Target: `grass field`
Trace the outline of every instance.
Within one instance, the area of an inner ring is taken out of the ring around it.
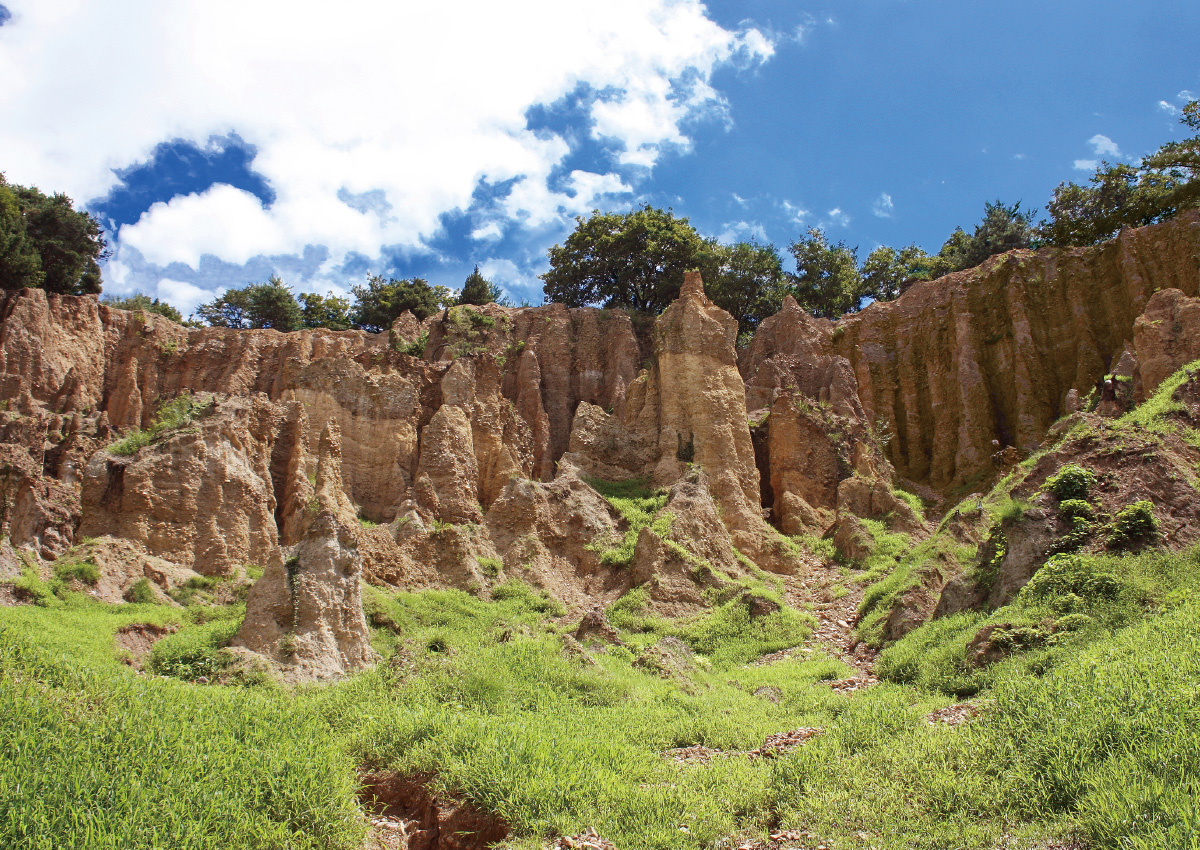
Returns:
[[[1120,591],[1078,611],[1089,619],[1060,642],[1023,651],[972,679],[962,663],[962,647],[983,619],[956,618],[918,630],[884,654],[880,668],[895,681],[849,696],[821,684],[849,672],[827,657],[746,667],[745,660],[803,637],[808,619],[787,610],[752,623],[737,612],[737,598],[693,623],[665,623],[643,613],[636,593],[611,611],[630,645],[591,655],[593,663],[563,651],[553,603],[529,588],[512,582],[490,603],[453,590],[370,595],[389,627],[375,630],[376,645],[391,661],[333,687],[207,686],[177,679],[217,672],[241,609],[173,609],[150,605],[106,606],[65,591],[60,606],[0,608],[0,847],[361,848],[365,829],[357,804],[355,768],[365,766],[437,772],[439,784],[506,818],[515,828],[514,847],[539,847],[542,837],[594,828],[624,849],[714,847],[779,826],[807,829],[831,847],[991,847],[1075,831],[1101,848],[1198,847],[1200,760],[1200,604],[1168,587],[1193,587],[1200,570],[1196,554],[1172,557],[1147,555],[1106,558],[1094,568],[1118,577]],[[780,759],[719,758],[706,765],[679,766],[659,755],[665,749],[700,744],[723,750],[753,750],[771,733],[820,726],[826,733]],[[122,664],[112,634],[134,621],[183,626],[157,645],[144,675]],[[668,634],[701,650],[689,664],[662,676],[634,664],[638,651]],[[954,702],[965,677],[986,708],[975,722],[951,729],[925,723],[925,714]],[[1051,601],[1021,599],[997,615],[1040,624]],[[775,704],[753,695],[763,685],[779,689]]]

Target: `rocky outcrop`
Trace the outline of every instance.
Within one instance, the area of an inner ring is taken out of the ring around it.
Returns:
[[[139,543],[147,552],[206,575],[227,574],[237,564],[263,565],[280,560],[275,495],[270,471],[277,410],[265,398],[212,399],[213,411],[164,439],[125,457],[104,449],[93,455],[86,468],[82,490],[82,519],[79,532],[82,537],[115,536]]]
[[[340,521],[331,504],[323,504],[321,512],[316,516],[292,559],[273,562],[251,589],[247,602],[246,617],[233,643],[276,661],[290,679],[330,679],[364,668],[378,659],[369,643],[369,631],[363,614],[360,581],[363,566],[354,531]]]
[[[1147,303],[1145,311],[1135,322],[1133,334],[1137,358],[1137,375],[1140,394],[1149,397],[1163,381],[1181,367],[1200,358],[1200,298],[1188,297],[1179,289],[1165,289],[1155,293]]]
[[[1071,388],[1084,395],[1117,363],[1154,291],[1173,288],[1194,297],[1200,282],[1200,211],[1191,211],[1159,225],[1123,231],[1118,237],[1093,248],[1018,251],[992,258],[978,268],[915,285],[896,301],[875,304],[838,322],[832,333],[833,350],[852,364],[868,421],[884,420],[895,437],[889,445],[890,459],[901,476],[945,489],[988,474],[994,452],[992,441],[1027,452],[1039,445],[1050,425],[1064,413],[1064,402]]]

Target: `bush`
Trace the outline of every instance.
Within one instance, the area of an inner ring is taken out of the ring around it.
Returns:
[[[88,585],[95,585],[100,577],[99,569],[95,564],[87,561],[67,561],[55,564],[55,577],[64,582],[76,580]]]
[[[1059,510],[1063,516],[1072,519],[1079,517],[1086,519],[1090,519],[1093,514],[1093,508],[1086,500],[1069,498],[1061,501],[1059,505]]]
[[[1057,473],[1046,481],[1046,489],[1061,501],[1066,500],[1086,500],[1090,489],[1095,480],[1094,474],[1089,470],[1076,464],[1068,464],[1060,469]]]
[[[1072,594],[1087,600],[1112,599],[1121,591],[1121,582],[1114,574],[1100,571],[1094,559],[1076,555],[1060,554],[1052,557],[1034,575],[1021,591],[1020,596],[1029,600],[1050,600]]]
[[[186,394],[162,404],[159,408],[153,423],[148,430],[139,430],[132,432],[116,443],[109,446],[107,451],[122,456],[131,456],[144,447],[153,443],[170,432],[189,424],[196,419],[209,413],[215,408],[215,400],[199,401]]]
[[[132,603],[141,604],[152,604],[156,602],[155,595],[151,587],[150,581],[146,578],[142,578],[132,585],[126,595],[127,600]]]
[[[1114,520],[1111,533],[1108,540],[1109,547],[1116,549],[1125,548],[1139,541],[1154,535],[1158,527],[1153,512],[1152,502],[1142,500],[1127,506],[1119,511]]]
[[[185,629],[162,639],[153,644],[147,667],[153,673],[191,681],[203,676],[212,676],[229,666],[231,658],[223,649],[232,639],[241,624],[235,619],[224,619]]]

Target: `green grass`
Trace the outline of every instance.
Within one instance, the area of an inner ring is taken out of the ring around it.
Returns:
[[[619,541],[591,545],[600,555],[601,564],[612,566],[625,566],[632,562],[637,539],[642,529],[648,527],[661,538],[666,538],[674,521],[673,513],[663,511],[669,496],[664,490],[650,488],[644,479],[638,478],[614,482],[589,477],[586,482],[600,493],[627,523],[627,529]]]
[[[517,830],[513,846],[532,850],[546,836],[594,828],[621,848],[703,848],[777,827],[809,830],[832,848],[994,848],[1076,831],[1096,848],[1191,846],[1200,769],[1200,602],[1200,552],[1092,557],[1083,573],[1116,577],[1116,593],[1097,592],[1068,575],[990,615],[965,614],[928,624],[885,651],[880,665],[894,680],[852,696],[834,693],[820,682],[849,675],[847,667],[816,654],[759,668],[743,666],[758,654],[804,640],[810,619],[790,609],[751,619],[745,595],[771,592],[753,581],[716,590],[711,612],[672,622],[650,614],[647,591],[635,588],[607,609],[629,648],[596,649],[588,663],[562,650],[555,600],[519,581],[500,583],[489,602],[458,591],[397,592],[369,587],[364,590],[375,643],[391,660],[334,686],[295,688],[197,685],[197,677],[220,672],[223,645],[236,628],[243,609],[102,604],[72,593],[56,607],[0,608],[0,847],[361,848],[364,830],[355,795],[355,766],[437,772],[439,784],[508,819]],[[1075,625],[1055,642],[1017,653],[974,679],[959,664],[966,641],[987,621],[1032,628],[1066,621]],[[666,748],[699,744],[733,751],[757,748],[767,735],[806,725],[826,733],[774,761],[731,757],[684,768],[658,756]],[[155,646],[143,676],[121,664],[111,638],[118,628],[137,621],[181,626]],[[700,654],[691,670],[665,679],[632,664],[643,646],[677,636]],[[983,716],[959,728],[930,727],[923,715],[952,702],[962,692],[985,697]],[[778,703],[753,695],[765,685],[778,690]]]
[[[189,395],[182,395],[161,405],[150,428],[145,430],[135,430],[107,448],[111,453],[124,456],[131,456],[141,449],[190,424],[196,419],[206,415],[215,408],[215,400],[200,401]]]

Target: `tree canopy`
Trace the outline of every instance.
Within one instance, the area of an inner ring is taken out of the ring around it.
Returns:
[[[278,275],[272,275],[266,283],[251,284],[241,289],[230,289],[214,301],[200,306],[197,311],[201,318],[211,326],[241,329],[261,329],[268,328],[286,332],[299,329],[303,324],[301,309],[290,289]]]
[[[499,301],[502,296],[501,290],[481,274],[477,264],[473,271],[466,279],[457,299],[459,304],[480,305]]]
[[[404,311],[411,311],[418,320],[423,320],[451,301],[449,290],[440,286],[432,286],[422,278],[407,280],[386,279],[378,275],[371,275],[366,285],[351,288],[356,300],[351,316],[354,327],[373,332],[385,332]]]
[[[985,203],[984,217],[971,234],[967,234],[962,228],[958,228],[941,248],[938,256],[946,262],[946,271],[956,271],[974,267],[990,257],[1010,250],[1035,247],[1035,233],[1033,225],[1033,211],[1020,211],[1020,202],[1010,206],[998,201]]]
[[[789,279],[788,289],[801,307],[819,317],[835,319],[845,313],[857,310],[864,293],[863,277],[858,267],[857,248],[851,248],[844,243],[830,244],[824,232],[818,228],[811,228],[808,233],[791,244],[789,250],[796,262],[797,270]]]
[[[108,255],[100,224],[88,213],[75,210],[71,199],[64,194],[46,195],[36,188],[10,184],[0,173],[0,287],[7,289],[34,287],[56,293],[77,295],[101,292],[101,277],[99,261]]]
[[[114,308],[132,311],[141,311],[161,315],[177,323],[183,323],[183,318],[178,309],[168,303],[141,293],[136,293],[127,297],[106,296],[101,299],[101,303]]]
[[[335,296],[332,292],[325,296],[313,293],[302,293],[299,297],[302,326],[308,329],[325,328],[337,331],[347,330],[353,327],[351,302],[344,298]]]

